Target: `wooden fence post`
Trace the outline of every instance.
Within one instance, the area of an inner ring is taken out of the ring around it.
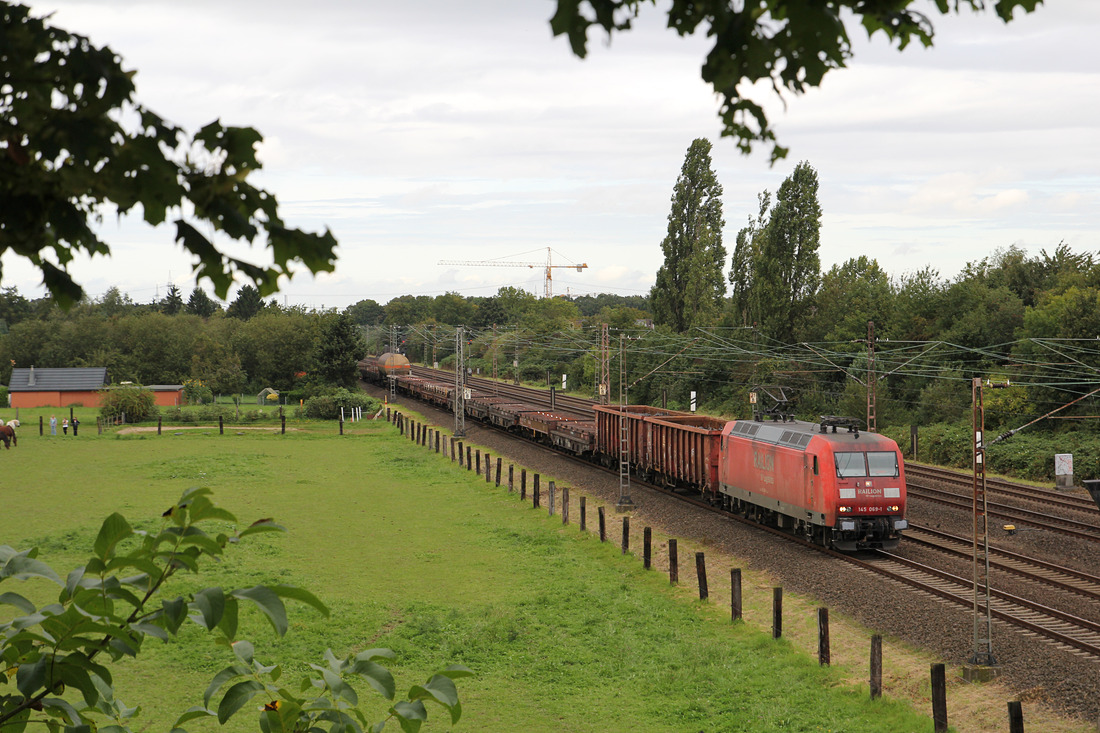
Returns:
[[[567,486],[562,488],[562,509],[561,513],[562,517],[562,524],[566,526],[569,522],[570,502],[569,487]]]
[[[731,569],[730,573],[731,579],[731,621],[736,621],[742,619],[742,584],[741,569]]]
[[[223,416],[219,415],[219,420],[218,418],[219,426],[219,434],[224,434]]]
[[[158,416],[157,436],[158,435],[159,437],[162,433],[162,417]]]
[[[882,696],[882,639],[881,635],[875,634],[871,639],[870,675],[869,679],[869,683],[871,699],[876,699]]]
[[[456,441],[453,435],[449,440],[450,450],[450,458],[453,464],[456,460]]]
[[[553,516],[555,513],[555,481],[552,480],[548,482],[548,510],[549,516]]]
[[[339,429],[339,435],[343,436],[344,432],[344,421],[342,418],[338,421]]]
[[[509,464],[508,481],[508,490],[510,493],[514,491],[514,464]]]
[[[669,565],[669,576],[670,584],[674,585],[678,583],[678,564],[677,539],[669,539],[668,543]]]
[[[586,497],[582,495],[580,499],[580,531],[586,531]]]
[[[650,527],[645,527],[643,531],[643,565],[646,570],[652,569],[651,568],[652,531]]]
[[[537,473],[534,474],[533,493],[533,508],[538,508],[541,506],[540,497],[540,475]]]
[[[935,733],[946,733],[948,729],[948,721],[946,701],[946,688],[945,667],[944,663],[936,663],[931,665],[931,688],[933,721]]]
[[[465,467],[464,449],[464,445],[462,441],[459,441],[458,448],[458,463],[460,467]]]
[[[480,449],[476,450],[475,451],[476,469],[476,473],[480,476],[481,472],[481,454]]]
[[[1025,733],[1024,723],[1022,709],[1022,703],[1019,701],[1008,701],[1009,733]]]
[[[624,516],[622,524],[621,551],[621,555],[626,555],[629,550],[629,516]]]
[[[522,467],[520,475],[520,496],[521,500],[526,500],[526,469]]]
[[[779,639],[782,635],[782,587],[773,587],[773,621],[772,634],[774,639]]]
[[[501,482],[502,462],[502,458],[498,456],[496,463],[495,485],[500,488]]]
[[[492,477],[492,468],[490,455],[487,451],[485,459],[485,482],[490,484]]]
[[[281,434],[285,435],[286,429],[286,416],[282,414],[281,419]]]
[[[828,667],[831,663],[830,639],[829,630],[829,617],[828,608],[824,607],[818,609],[818,647],[819,665]]]
[[[472,455],[471,456],[472,450],[472,446],[466,446],[466,466],[468,471],[472,470],[473,466],[471,461]]]
[[[598,509],[598,518],[599,538],[601,542],[606,542],[606,526],[605,507],[601,505]]]
[[[705,557],[703,552],[696,552],[696,563],[700,600],[707,600],[709,595],[705,562]]]

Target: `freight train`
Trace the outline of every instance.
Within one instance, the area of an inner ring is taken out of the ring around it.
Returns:
[[[606,466],[618,465],[624,438],[631,471],[646,481],[700,496],[727,510],[841,551],[896,548],[907,525],[905,472],[901,453],[895,441],[874,433],[861,432],[855,420],[826,415],[816,422],[797,421],[784,414],[768,419],[728,420],[643,405],[614,406],[594,405],[595,420],[586,420],[505,397],[472,390],[463,399],[468,416]],[[444,408],[453,409],[454,383],[411,374],[411,368],[396,363],[385,354],[358,362],[363,380],[388,385],[391,375],[399,392]]]

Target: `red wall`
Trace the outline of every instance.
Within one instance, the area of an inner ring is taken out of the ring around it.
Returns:
[[[100,407],[98,392],[45,392],[11,392],[11,407],[27,408],[44,407],[64,407],[78,403],[86,407]],[[160,406],[176,406],[182,404],[182,389],[174,391],[154,391],[155,405]]]

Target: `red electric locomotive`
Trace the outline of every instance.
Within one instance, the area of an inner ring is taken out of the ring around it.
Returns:
[[[806,536],[821,544],[845,551],[869,548],[892,549],[898,545],[901,531],[908,527],[905,517],[906,486],[902,456],[895,441],[874,433],[860,432],[854,419],[825,417],[818,424],[798,421],[770,422],[743,420],[729,422],[722,431],[718,474],[720,499],[725,506],[759,520]]]

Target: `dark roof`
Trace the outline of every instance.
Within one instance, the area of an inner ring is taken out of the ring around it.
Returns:
[[[107,367],[73,368],[31,368],[13,368],[9,386],[9,392],[66,391],[96,391],[102,389],[107,383]]]

